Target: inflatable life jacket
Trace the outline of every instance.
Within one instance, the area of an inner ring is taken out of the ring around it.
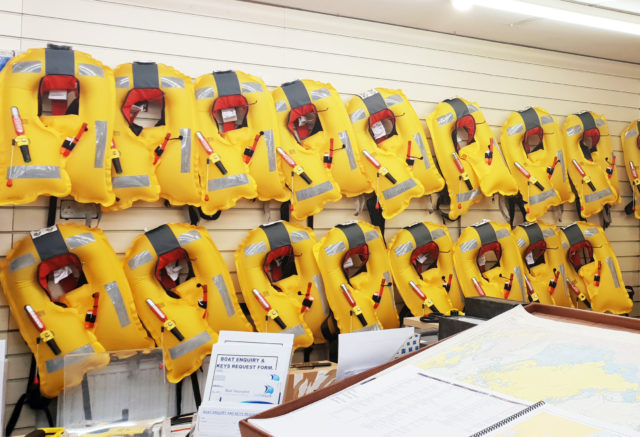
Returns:
[[[285,187],[285,179],[278,163],[276,148],[281,142],[272,95],[260,78],[238,71],[226,71],[200,76],[195,83],[195,95],[201,120],[206,116],[207,122],[202,125],[206,135],[210,136],[215,128],[225,144],[233,145],[242,155],[243,161],[249,166],[249,174],[257,185],[257,198],[262,201],[275,200],[283,202],[289,199],[289,192]],[[215,120],[215,126],[208,127],[211,117]]]
[[[525,268],[515,239],[508,225],[490,221],[484,221],[478,224],[466,227],[453,247],[454,264],[463,293],[465,297],[486,296],[522,301],[526,300],[529,294],[532,301],[538,301],[532,286],[524,274]]]
[[[452,248],[453,244],[446,226],[425,222],[415,224],[404,228],[395,235],[389,247],[388,254],[395,284],[403,300],[414,316],[421,316],[430,314],[441,315],[449,315],[456,314],[464,306],[456,273],[453,264]]]
[[[524,223],[516,227],[513,231],[525,268],[525,274],[539,298],[540,303],[561,306],[574,307],[571,291],[566,281],[569,266],[566,261],[565,253],[561,245],[561,235],[554,225],[540,221],[536,223]]]
[[[427,148],[423,133],[411,115],[415,113],[401,91],[376,88],[353,97],[346,105],[363,158],[363,168],[375,191],[385,219],[393,218],[407,208],[412,198],[422,197],[426,193],[434,192],[442,188],[442,180],[434,165]],[[422,179],[428,184],[424,186],[418,176],[422,177],[427,173],[431,176]],[[403,117],[407,117],[401,125],[399,121]]]
[[[451,203],[449,218],[453,220],[467,212],[472,205],[482,200],[482,195],[489,197],[498,193],[508,197],[517,194],[518,188],[516,181],[509,171],[497,141],[477,104],[461,98],[453,98],[439,103],[434,112],[427,117],[426,121],[428,125],[439,165],[445,179]]]
[[[2,71],[2,104],[0,108],[3,151],[0,155],[0,171],[5,179],[0,185],[0,204],[14,204],[31,202],[39,195],[64,196],[70,194],[79,202],[95,202],[109,207],[115,200],[111,179],[111,156],[108,149],[111,144],[115,102],[112,70],[87,54],[61,46],[51,46],[45,49],[32,49],[12,59]]]
[[[575,200],[567,175],[567,165],[564,138],[554,117],[542,108],[529,108],[525,110],[512,113],[502,129],[501,146],[512,173],[517,181],[520,193],[526,206],[526,220],[532,222],[543,216],[550,207]]]
[[[385,243],[378,228],[366,222],[359,221],[336,226],[314,247],[314,252],[323,278],[328,301],[341,333],[346,333],[367,330],[389,329],[399,327],[399,318],[396,310],[389,263],[387,257]]]
[[[160,196],[175,205],[199,205],[201,200],[200,177],[202,173],[200,151],[203,147],[197,137],[194,91],[191,79],[173,68],[162,64],[136,62],[119,65],[115,70],[117,113],[114,134],[115,148],[119,153],[121,172],[114,171],[113,182],[118,200],[112,209],[123,209],[129,207],[135,200],[154,201]]]
[[[603,210],[606,205],[612,205],[620,202],[618,183],[618,176],[607,123],[605,117],[591,112],[584,112],[568,116],[563,127],[569,160],[568,169],[569,175],[578,195],[581,217],[587,218]]]
[[[281,134],[281,143],[276,149],[282,159],[283,171],[291,175],[284,180],[291,191],[291,216],[297,220],[301,220],[322,210],[326,203],[341,200],[340,189],[330,170],[323,161],[325,150],[328,158],[331,132],[327,130],[329,111],[325,108],[327,119],[319,116],[318,108],[310,99],[319,97],[329,90],[313,90],[313,82],[304,83],[299,80],[281,85],[272,92],[276,105],[277,119]],[[355,179],[356,185],[361,184]],[[321,146],[324,142],[326,149]]]
[[[625,208],[626,212],[629,214],[633,213],[636,218],[640,218],[640,208],[635,207],[640,201],[640,124],[640,119],[630,123],[621,134],[621,141],[624,154],[625,167],[632,192],[632,200],[629,207]]]
[[[125,271],[131,285],[140,317],[158,345],[163,348],[167,370],[167,377],[170,382],[176,382],[196,371],[219,337],[217,333],[220,329],[251,331],[251,327],[245,318],[238,304],[236,294],[225,265],[206,229],[179,223],[173,223],[158,227],[137,237],[124,259]]]
[[[577,300],[597,312],[607,312],[615,314],[627,314],[633,309],[633,303],[626,290],[617,258],[601,226],[586,222],[577,222],[561,229],[562,233],[562,247],[575,275],[571,276],[567,285],[572,289]]]
[[[263,225],[251,231],[236,251],[235,258],[238,276],[244,299],[249,309],[257,329],[261,332],[281,332],[294,334],[294,344],[296,348],[309,346],[313,343],[324,343],[321,326],[331,313],[326,300],[323,282],[313,255],[312,247],[316,242],[313,232],[310,228],[299,226],[283,221],[278,221]]]

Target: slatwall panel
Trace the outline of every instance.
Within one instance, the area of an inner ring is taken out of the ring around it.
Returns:
[[[25,49],[44,46],[48,42],[73,45],[111,66],[136,60],[167,63],[194,77],[215,70],[239,69],[262,77],[270,88],[299,77],[331,82],[347,102],[354,94],[376,86],[403,89],[422,119],[443,99],[459,96],[478,102],[497,138],[509,112],[531,106],[543,106],[563,123],[567,114],[589,109],[607,115],[622,179],[623,203],[613,209],[613,226],[606,231],[618,256],[627,285],[640,286],[640,271],[637,258],[640,253],[640,228],[634,219],[625,216],[622,207],[631,199],[618,136],[628,122],[640,117],[640,65],[629,64],[452,36],[382,24],[229,0],[68,0],[57,2],[42,0],[3,0],[0,4],[0,48]],[[249,230],[266,221],[279,218],[279,204],[243,201],[216,221],[205,223],[233,273],[233,252]],[[183,209],[166,209],[158,202],[103,216],[98,226],[104,229],[117,252],[123,253],[136,235],[148,228],[172,221],[188,220]],[[25,387],[29,361],[28,352],[9,314],[5,297],[0,295],[0,338],[8,338],[9,368],[7,403],[10,408]],[[0,208],[0,256],[28,232],[46,225],[46,202],[42,200],[26,206]],[[314,218],[318,238],[337,223],[360,218],[367,220],[366,212],[357,215],[355,199],[345,199],[329,206]],[[387,223],[386,237],[391,238],[400,227],[422,220],[440,221],[439,216],[429,212],[430,200],[425,198],[413,201],[409,210]],[[455,239],[463,227],[485,218],[503,221],[495,200],[486,200],[450,228]],[[565,224],[577,219],[572,206],[566,206],[560,222]],[[27,410],[18,425],[24,429],[33,425],[35,416]]]

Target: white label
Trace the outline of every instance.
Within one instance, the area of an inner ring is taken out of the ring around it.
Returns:
[[[173,262],[165,266],[165,269],[168,276],[174,281],[176,281],[182,269],[182,267],[178,264],[178,260]]]
[[[482,255],[480,255],[477,260],[479,266],[484,266],[486,263],[486,259],[484,254]]]
[[[52,100],[67,100],[67,91],[65,90],[50,90],[49,93],[49,99]]]
[[[527,264],[528,265],[533,265],[534,263],[533,253],[531,252],[530,252],[525,256],[525,260]]]
[[[303,115],[299,117],[297,121],[298,121],[298,126],[303,126],[307,123],[310,122],[305,115]]]
[[[132,105],[132,111],[133,113],[138,112],[147,112],[148,106],[149,105],[145,102],[142,103],[134,105]]]
[[[227,109],[222,109],[221,113],[223,121],[224,122],[228,122],[235,121],[237,120],[237,116],[236,109],[234,108],[225,108]]]
[[[343,267],[344,269],[352,267],[354,264],[352,258],[347,258],[343,264]]]
[[[65,266],[55,270],[53,273],[54,284],[57,284],[64,279],[68,277],[72,274],[72,270],[69,266]]]
[[[427,255],[425,254],[421,254],[421,255],[417,257],[417,259],[418,263],[422,264],[423,263],[427,260]]]
[[[386,131],[382,123],[382,122],[379,121],[372,125],[371,129],[375,140],[382,137],[386,135]]]

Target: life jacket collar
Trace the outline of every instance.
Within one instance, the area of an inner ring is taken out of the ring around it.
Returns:
[[[592,153],[597,151],[597,147],[600,137],[600,132],[591,113],[589,112],[578,113],[577,115],[580,119],[582,123],[584,133],[580,141],[580,147],[586,159],[592,160]]]
[[[544,147],[543,144],[544,132],[541,126],[541,123],[538,115],[534,108],[529,108],[519,113],[523,120],[525,127],[525,132],[522,143],[527,154],[531,153]],[[531,144],[536,140],[537,144]]]
[[[296,79],[296,81],[285,83],[281,86],[289,102],[291,109],[289,113],[287,124],[287,129],[296,139],[300,143],[307,138],[323,130],[318,115],[317,107],[312,103],[307,90],[302,81]]]
[[[439,246],[435,243],[429,230],[423,223],[417,223],[407,227],[405,229],[410,232],[416,244],[416,247],[411,254],[410,260],[411,264],[418,275],[422,278],[422,273],[430,269],[437,267],[437,263],[439,255]]]
[[[357,223],[336,225],[336,227],[344,233],[347,240],[347,244],[348,248],[343,257],[341,265],[343,273],[350,285],[350,279],[362,273],[367,271],[367,265],[370,255],[369,247],[366,243],[365,235]]]
[[[175,292],[175,288],[182,283],[194,277],[195,277],[192,265],[187,252],[181,247],[176,237],[171,229],[168,225],[163,225],[145,233],[157,254],[158,258],[154,273],[155,278],[157,279],[169,296],[176,298],[181,297]]]
[[[577,272],[581,267],[594,261],[593,254],[593,246],[584,236],[578,225],[575,223],[562,229],[569,242],[570,246],[568,250],[567,255],[569,261]]]
[[[369,121],[368,119],[369,132],[371,136],[378,145],[392,136],[397,135],[395,114],[388,107],[383,97],[377,90],[373,89],[363,93],[359,96],[363,101],[369,113]]]
[[[463,145],[461,148],[458,138],[458,130],[462,129],[467,133],[467,137],[465,146],[471,144],[475,141],[476,123],[467,106],[461,99],[455,98],[445,100],[454,110],[456,117],[456,129],[453,130],[452,135],[452,140],[456,147],[457,151],[464,147]]]
[[[267,237],[270,249],[265,258],[263,265],[263,269],[271,284],[278,288],[275,283],[281,280],[297,274],[294,251],[290,237],[285,225],[281,220],[276,222],[260,226]]]
[[[121,110],[124,117],[127,121],[132,132],[137,136],[142,132],[143,126],[134,123],[136,118],[140,113],[147,111],[150,104],[158,105],[161,109],[161,114],[159,119],[154,126],[163,126],[165,123],[165,100],[164,93],[159,87],[158,65],[152,62],[134,62],[132,65],[133,87],[127,94],[123,103]]]
[[[240,84],[237,75],[234,71],[222,71],[213,73],[218,93],[218,97],[214,102],[212,108],[212,115],[218,126],[218,130],[222,133],[238,129],[247,126],[247,116],[249,109],[249,105],[246,98],[242,93]]]
[[[481,244],[476,256],[476,262],[481,273],[488,271],[500,264],[502,249],[495,231],[489,222],[485,222],[474,226],[473,226],[478,234],[481,241]],[[486,262],[486,255],[493,252],[495,258],[491,264]]]

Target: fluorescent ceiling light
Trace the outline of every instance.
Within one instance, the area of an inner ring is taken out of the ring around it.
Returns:
[[[575,25],[580,25],[610,31],[625,33],[640,36],[640,24],[632,22],[602,17],[594,15],[562,9],[550,7],[519,0],[468,0],[473,6],[489,8],[513,13],[567,23]],[[455,6],[456,1],[452,0]]]

